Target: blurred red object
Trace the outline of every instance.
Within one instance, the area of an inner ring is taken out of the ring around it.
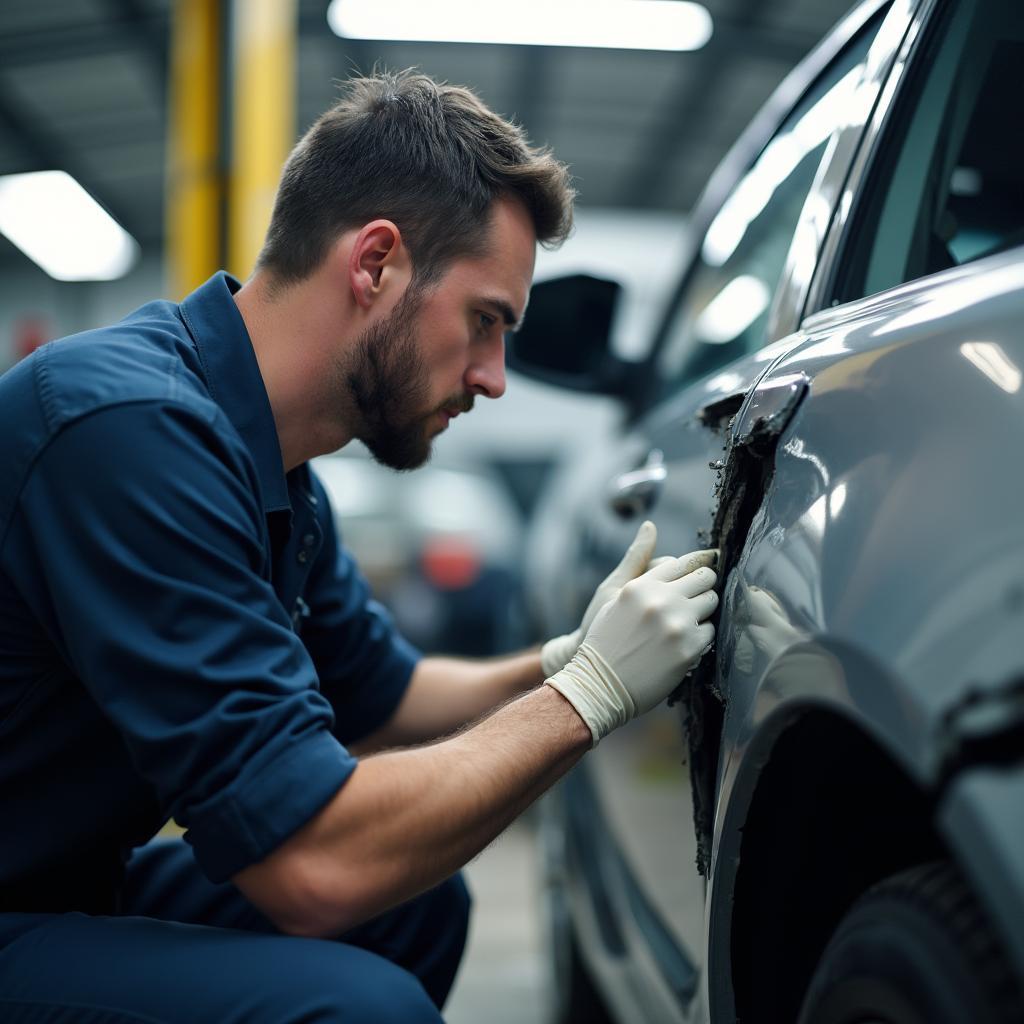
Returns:
[[[424,575],[428,581],[441,590],[452,590],[463,589],[471,585],[478,579],[481,569],[481,558],[474,546],[464,538],[450,537],[430,538],[424,546],[421,557],[421,563]]]
[[[15,322],[14,327],[14,350],[16,358],[20,359],[28,356],[38,348],[53,338],[53,332],[50,325],[42,316],[28,315]]]

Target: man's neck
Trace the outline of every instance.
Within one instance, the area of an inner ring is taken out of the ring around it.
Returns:
[[[323,292],[315,276],[270,295],[265,271],[257,271],[234,296],[235,301],[251,340],[272,410],[286,472],[315,456],[337,450],[352,440],[353,432],[345,426],[346,417],[337,400],[339,367],[332,359],[327,338],[332,327],[336,334],[343,311],[324,307]]]

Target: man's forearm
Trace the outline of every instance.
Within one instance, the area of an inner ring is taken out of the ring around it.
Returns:
[[[425,742],[447,735],[486,714],[493,709],[539,685],[543,680],[539,651],[534,650],[483,661],[476,661],[445,657],[428,657],[421,660],[414,671],[407,690],[394,714],[379,730],[350,746],[351,751],[362,756],[387,748]]]
[[[362,761],[346,784],[318,816],[265,861],[241,873],[235,880],[247,895],[283,929],[301,934],[334,935],[442,881],[476,855],[537,797],[572,766],[591,745],[591,732],[573,708],[551,687],[543,687],[502,708],[472,728],[431,746],[385,753]]]
[[[715,630],[710,620],[718,605],[715,572],[706,565],[692,569],[692,556],[668,559],[629,582],[599,611],[574,658],[546,684],[507,704],[470,729],[431,746],[382,754],[363,761],[325,808],[263,861],[239,873],[234,879],[243,892],[283,930],[306,935],[334,935],[436,884],[470,859],[600,738],[661,702],[712,645]]]

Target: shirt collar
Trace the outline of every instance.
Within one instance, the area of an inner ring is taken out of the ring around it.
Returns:
[[[225,412],[251,452],[260,482],[265,513],[291,509],[279,441],[269,399],[250,338],[233,296],[241,287],[241,282],[221,270],[183,300],[179,307],[184,322],[197,348],[211,396]]]

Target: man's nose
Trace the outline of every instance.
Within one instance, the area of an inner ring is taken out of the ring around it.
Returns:
[[[494,399],[502,397],[506,389],[505,366],[505,348],[503,335],[498,335],[496,340],[479,349],[473,362],[468,369],[466,375],[467,388],[471,393]]]

